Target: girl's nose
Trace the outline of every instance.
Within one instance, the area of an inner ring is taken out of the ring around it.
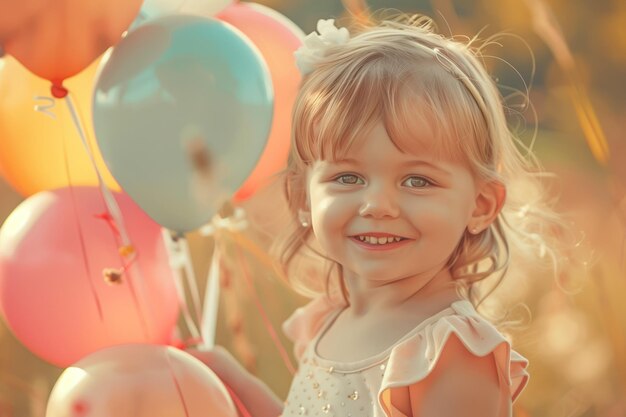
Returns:
[[[387,217],[394,218],[398,216],[400,211],[395,199],[392,195],[381,190],[376,191],[372,190],[367,192],[359,210],[359,215],[363,217],[383,218]]]

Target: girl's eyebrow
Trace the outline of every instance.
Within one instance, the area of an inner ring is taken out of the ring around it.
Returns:
[[[450,172],[438,164],[429,162],[424,160],[409,160],[399,164],[400,167],[404,169],[415,168],[422,168],[426,167],[438,172],[444,175],[450,175]],[[332,161],[331,163],[338,165],[361,165],[361,162],[355,159],[351,158],[344,158]]]
[[[439,164],[432,163],[424,160],[411,160],[400,164],[401,167],[406,168],[411,168],[415,167],[419,168],[426,167],[445,175],[450,175],[451,173]]]
[[[359,165],[359,161],[355,160],[357,159],[349,158],[341,158],[343,159],[338,159],[330,160],[329,163],[334,164],[344,164]]]

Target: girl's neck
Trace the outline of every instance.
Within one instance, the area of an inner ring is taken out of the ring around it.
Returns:
[[[455,283],[448,269],[444,268],[431,276],[410,277],[389,283],[373,283],[348,274],[344,276],[348,293],[348,298],[350,306],[350,314],[354,316],[360,316],[385,312],[400,312],[404,310],[411,310],[419,306],[431,305],[435,311],[449,306],[451,302],[460,299],[456,292]]]

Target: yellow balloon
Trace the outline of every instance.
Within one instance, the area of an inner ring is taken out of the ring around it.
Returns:
[[[34,106],[48,107],[53,102],[49,99],[35,99],[39,96],[51,98],[50,82],[33,75],[13,58],[8,55],[0,60],[0,172],[6,181],[20,193],[25,196],[44,190],[70,186],[98,184],[96,173],[72,119],[64,100],[55,100],[53,106],[47,112],[54,114],[54,118],[42,111],[36,111]],[[106,185],[119,192],[120,188],[104,164],[96,143],[92,125],[92,92],[98,60],[78,75],[67,80],[64,85],[69,90],[76,108],[79,112],[96,164]]]

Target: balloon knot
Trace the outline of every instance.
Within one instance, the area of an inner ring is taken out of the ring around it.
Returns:
[[[62,99],[66,97],[68,93],[68,91],[64,86],[63,88],[62,82],[53,81],[53,83],[51,87],[51,92],[52,96],[58,99]]]
[[[183,340],[178,338],[172,338],[174,339],[170,340],[169,345],[175,348],[182,350],[186,348],[185,344]]]

